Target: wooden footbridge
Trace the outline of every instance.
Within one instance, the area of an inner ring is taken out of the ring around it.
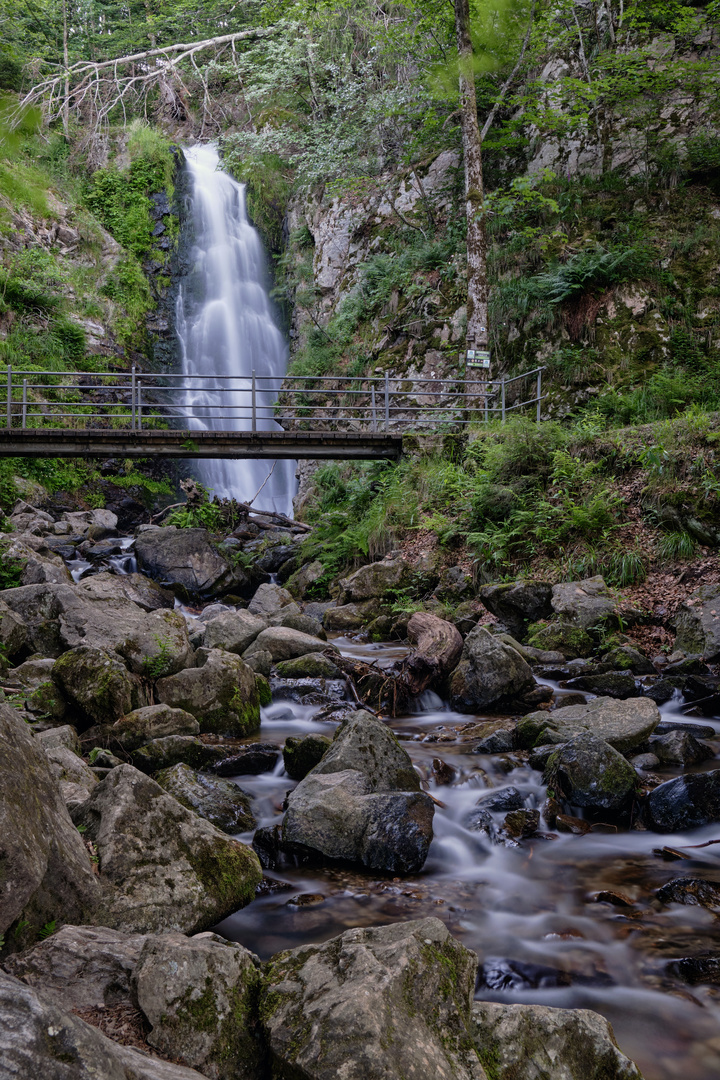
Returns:
[[[304,376],[207,376],[129,372],[61,372],[15,371],[8,366],[5,396],[6,425],[0,428],[0,457],[123,457],[315,459],[400,459],[404,435],[457,430],[496,418],[503,420],[513,411],[532,408],[539,422],[542,397],[542,367],[509,380],[492,381],[479,375],[449,380],[382,376],[343,378]],[[529,383],[533,396],[523,401]]]

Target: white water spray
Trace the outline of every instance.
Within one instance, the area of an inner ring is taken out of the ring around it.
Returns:
[[[190,259],[190,269],[180,283],[175,322],[181,348],[183,374],[192,386],[192,375],[218,376],[202,390],[188,390],[186,401],[188,411],[216,414],[203,420],[192,419],[190,427],[214,430],[250,430],[251,371],[260,376],[283,376],[287,365],[287,345],[276,323],[267,289],[266,261],[260,237],[247,218],[244,187],[218,168],[218,152],[213,145],[199,145],[184,151],[191,177],[195,242]],[[211,460],[197,463],[201,481],[218,496],[247,501],[254,496],[271,470],[271,460]],[[278,461],[255,506],[291,515],[295,487],[294,462]],[[261,409],[257,424],[258,430],[278,429],[268,409]],[[230,416],[218,416],[217,403],[232,407]],[[258,393],[258,405],[271,405],[272,396]],[[218,389],[232,385],[232,392],[217,394]],[[221,376],[241,376],[229,384]]]

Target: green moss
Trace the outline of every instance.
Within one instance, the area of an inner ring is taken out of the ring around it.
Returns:
[[[262,674],[255,673],[255,682],[258,695],[259,706],[264,707],[272,704],[272,694],[269,682]]]
[[[568,658],[585,657],[590,656],[594,648],[594,643],[588,633],[580,628],[559,622],[546,624],[532,624],[528,629],[527,644],[531,647],[548,651],[558,651]]]

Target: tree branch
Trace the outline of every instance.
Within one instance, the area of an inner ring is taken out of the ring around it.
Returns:
[[[494,120],[499,107],[513,82],[521,66],[530,38],[535,16],[536,0],[533,0],[529,24],[518,59],[510,75],[501,89],[500,93],[487,118],[480,133],[480,141],[482,142],[486,136]]]

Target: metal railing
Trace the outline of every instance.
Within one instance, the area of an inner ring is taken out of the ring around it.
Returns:
[[[129,428],[134,431],[153,428],[181,428],[185,430],[269,431],[277,428],[320,431],[387,431],[462,426],[498,418],[505,421],[509,413],[534,406],[536,421],[541,420],[542,367],[509,379],[494,380],[477,376],[449,379],[419,378],[390,375],[344,377],[291,375],[275,376],[207,376],[140,372],[135,366],[130,372],[45,372],[14,370],[8,365],[6,388],[6,428],[66,427],[76,429]],[[522,398],[528,383],[534,396]]]

